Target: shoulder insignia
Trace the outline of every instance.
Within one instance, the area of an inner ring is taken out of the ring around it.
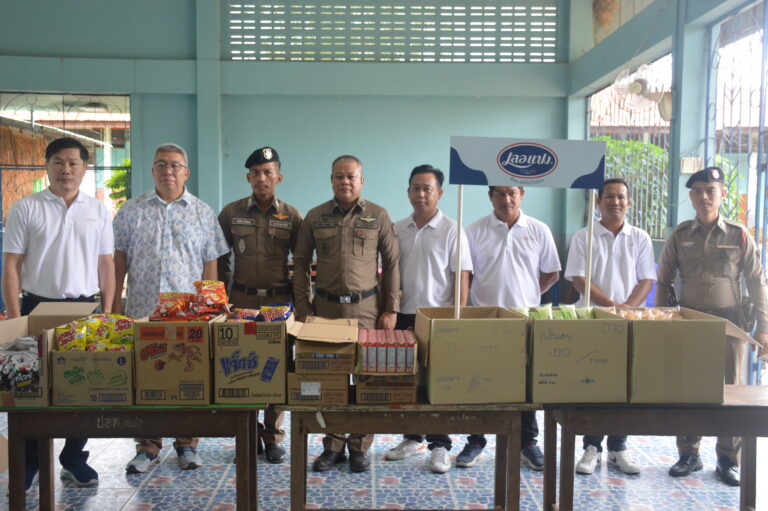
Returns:
[[[364,222],[371,222],[376,221],[376,217],[370,216],[363,216],[358,219]]]
[[[289,216],[287,215],[282,214],[278,213],[275,213],[271,215],[278,220],[283,220],[289,218]]]

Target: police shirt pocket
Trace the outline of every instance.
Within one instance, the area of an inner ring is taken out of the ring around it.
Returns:
[[[337,238],[336,228],[320,228],[314,230],[314,238],[317,252],[319,256],[330,257],[335,256],[338,250],[339,241]]]
[[[249,225],[235,225],[231,227],[231,232],[233,240],[233,249],[237,255],[250,255],[255,253],[256,247],[256,227]]]
[[[740,252],[737,246],[732,248],[717,248],[720,255],[720,276],[733,279],[737,278],[739,274]]]
[[[268,231],[267,253],[272,256],[282,257],[287,256],[289,250],[290,234],[291,234],[289,229],[272,227]]]
[[[378,234],[378,230],[369,228],[358,228],[360,227],[354,229],[353,246],[353,255],[360,257],[376,254],[376,250]]]
[[[691,248],[683,249],[680,254],[679,258],[680,262],[679,267],[679,271],[682,278],[693,278],[701,276],[703,272],[703,258],[701,253],[692,247]]]

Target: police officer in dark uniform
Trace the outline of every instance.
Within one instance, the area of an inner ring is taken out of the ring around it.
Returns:
[[[766,292],[768,285],[753,238],[744,226],[724,219],[719,213],[721,203],[727,192],[724,183],[722,170],[717,167],[708,167],[693,174],[686,183],[691,201],[696,213],[695,219],[681,223],[668,238],[658,264],[658,278],[655,299],[657,305],[667,305],[678,271],[681,279],[679,305],[726,318],[737,324],[744,324],[748,313],[742,303],[740,284],[743,275],[749,295],[755,306],[757,325],[756,339],[764,348],[768,342],[768,303]],[[741,438],[718,437],[716,446],[717,458],[716,476],[725,483],[734,486],[740,485],[739,466]],[[703,468],[699,455],[700,437],[678,436],[677,443],[680,458],[669,470],[670,476],[681,477]],[[734,337],[727,337],[725,355],[725,384],[740,384],[745,348],[744,343]]]
[[[310,210],[300,229],[295,255],[294,293],[297,316],[300,320],[312,313],[323,317],[357,319],[360,328],[394,329],[400,300],[399,246],[390,217],[385,209],[360,197],[360,193],[364,182],[361,163],[355,156],[345,155],[337,158],[332,165],[331,181],[334,194],[333,199]],[[348,438],[343,434],[329,434],[323,439],[324,451],[313,463],[313,471],[327,471],[335,464],[345,461],[344,448],[348,447],[350,469],[354,472],[369,471],[370,463],[367,452],[373,442],[373,435],[351,434]],[[317,251],[316,295],[310,303],[309,267],[314,251]],[[378,288],[378,257],[381,256],[381,297]]]
[[[295,250],[299,227],[302,220],[301,214],[293,207],[277,199],[275,193],[276,188],[283,178],[279,156],[273,147],[262,147],[251,154],[244,164],[249,171],[245,176],[252,189],[252,195],[231,203],[224,207],[219,216],[219,221],[233,254],[234,273],[232,269],[232,258],[227,254],[219,258],[219,276],[226,282],[231,282],[230,300],[236,308],[254,308],[265,305],[293,302],[293,293],[288,270],[288,255]],[[281,444],[286,434],[282,427],[283,413],[276,414],[273,406],[268,405],[265,411],[265,425],[259,424],[259,434],[264,443],[265,458],[272,463],[282,463],[285,457],[285,451]]]

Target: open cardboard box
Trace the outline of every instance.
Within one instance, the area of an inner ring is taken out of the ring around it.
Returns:
[[[49,352],[54,348],[48,336],[44,335],[44,331],[77,319],[87,316],[97,308],[98,304],[94,302],[45,302],[38,305],[29,316],[24,316],[0,322],[0,345],[4,344],[20,337],[37,336],[39,340],[38,347],[39,384],[35,388],[30,387],[24,390],[6,391],[0,392],[0,401],[4,407],[45,407],[50,405],[50,389],[51,385]]]
[[[358,323],[356,319],[331,319],[313,316],[304,323],[296,321],[288,328],[288,333],[296,337],[294,346],[295,364],[295,373],[300,374],[349,374],[355,371],[358,333]]]
[[[461,307],[459,319],[454,319],[454,307],[417,308],[415,327],[415,333],[419,345],[418,354],[421,365],[426,368],[427,395],[431,404],[513,403],[526,402],[527,322],[516,313],[500,307]]]

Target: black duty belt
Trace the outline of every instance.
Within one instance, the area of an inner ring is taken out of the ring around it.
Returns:
[[[272,289],[261,289],[253,288],[234,282],[232,287],[236,290],[246,294],[247,295],[252,295],[260,297],[269,297],[282,295],[291,293],[292,289],[290,286],[286,286]]]
[[[43,302],[96,302],[96,295],[85,296],[87,295],[82,295],[78,297],[57,299],[44,297],[31,293],[27,291],[23,291],[23,297],[42,303]]]
[[[357,303],[373,295],[377,292],[377,288],[374,287],[359,294],[352,294],[340,296],[318,288],[316,294],[329,301],[342,304],[346,304]]]

